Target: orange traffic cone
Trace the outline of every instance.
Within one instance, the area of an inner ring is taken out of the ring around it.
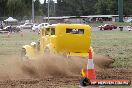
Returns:
[[[95,80],[96,79],[96,75],[94,67],[94,63],[92,57],[92,50],[90,48],[89,53],[87,67],[87,69],[85,75],[89,80]]]

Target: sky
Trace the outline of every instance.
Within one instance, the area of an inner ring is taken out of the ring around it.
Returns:
[[[44,0],[40,0],[41,4],[44,3]],[[52,0],[56,2],[58,1],[56,0]]]

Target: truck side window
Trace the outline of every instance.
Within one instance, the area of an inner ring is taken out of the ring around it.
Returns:
[[[55,28],[51,28],[51,35],[55,35]]]
[[[46,28],[45,33],[45,35],[49,35],[50,33],[50,28]]]

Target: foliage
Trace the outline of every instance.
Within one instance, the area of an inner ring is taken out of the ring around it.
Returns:
[[[100,15],[114,14],[118,14],[118,0],[57,0],[57,2],[56,4],[53,0],[49,0],[50,10],[50,16],[76,16],[85,15],[83,16],[91,15],[102,14]],[[32,0],[0,0],[0,17],[5,17],[9,16],[18,17],[24,18],[22,17],[31,17],[32,5]],[[46,0],[44,0],[44,3],[42,4],[40,4],[39,0],[35,0],[35,16],[47,16],[47,12],[48,8],[47,8],[48,6]],[[131,15],[132,13],[132,4],[131,6],[132,0],[124,0],[124,15]]]
[[[57,16],[70,15],[87,15],[85,16],[89,15],[93,15],[97,14],[106,15],[118,14],[118,0],[57,0]],[[132,4],[131,6],[132,0],[124,0],[124,15],[131,15],[132,13]]]
[[[132,6],[131,3],[132,5],[132,0],[124,0],[124,15],[132,15]]]
[[[31,12],[32,14],[31,10],[32,12],[31,8],[32,10],[32,0],[0,0],[0,12],[1,10],[0,16],[6,17],[7,16],[18,17],[22,17],[20,18],[25,17],[31,17]],[[41,4],[40,4],[39,0],[35,0],[34,5],[35,3],[35,15],[36,15],[38,16],[42,14],[41,8]]]
[[[118,14],[117,9],[118,9],[118,5],[117,2],[118,4],[117,0],[98,0],[98,3],[97,1],[95,8],[96,6],[97,14],[100,14],[105,15],[110,14]]]
[[[61,16],[64,15],[74,15],[78,16],[83,15],[88,15],[96,13],[95,12],[94,6],[97,0],[57,0],[57,15]]]
[[[7,10],[5,9],[7,9],[7,5],[5,4],[7,4],[7,0],[0,0],[0,16],[5,16],[7,14]]]
[[[42,14],[41,5],[39,1],[40,0],[36,0],[34,4],[35,4],[35,16],[43,15]]]

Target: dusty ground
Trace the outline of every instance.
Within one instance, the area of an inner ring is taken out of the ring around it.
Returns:
[[[80,73],[81,68],[86,67],[87,59],[77,58],[75,58],[67,59],[61,56],[49,55],[47,56],[47,55],[44,57],[42,57],[36,60],[29,61],[21,63],[21,60],[18,59],[18,57],[9,57],[13,60],[9,61],[9,60],[5,63],[7,64],[2,64],[0,67],[1,71],[0,72],[0,88],[51,88],[66,87],[70,85],[74,85],[78,86],[80,78],[81,78]],[[99,79],[127,79],[132,80],[132,69],[116,69],[110,66],[114,61],[109,57],[107,56],[97,56],[97,55],[94,57],[95,61],[95,66],[98,80]],[[46,58],[48,57],[48,59]]]

